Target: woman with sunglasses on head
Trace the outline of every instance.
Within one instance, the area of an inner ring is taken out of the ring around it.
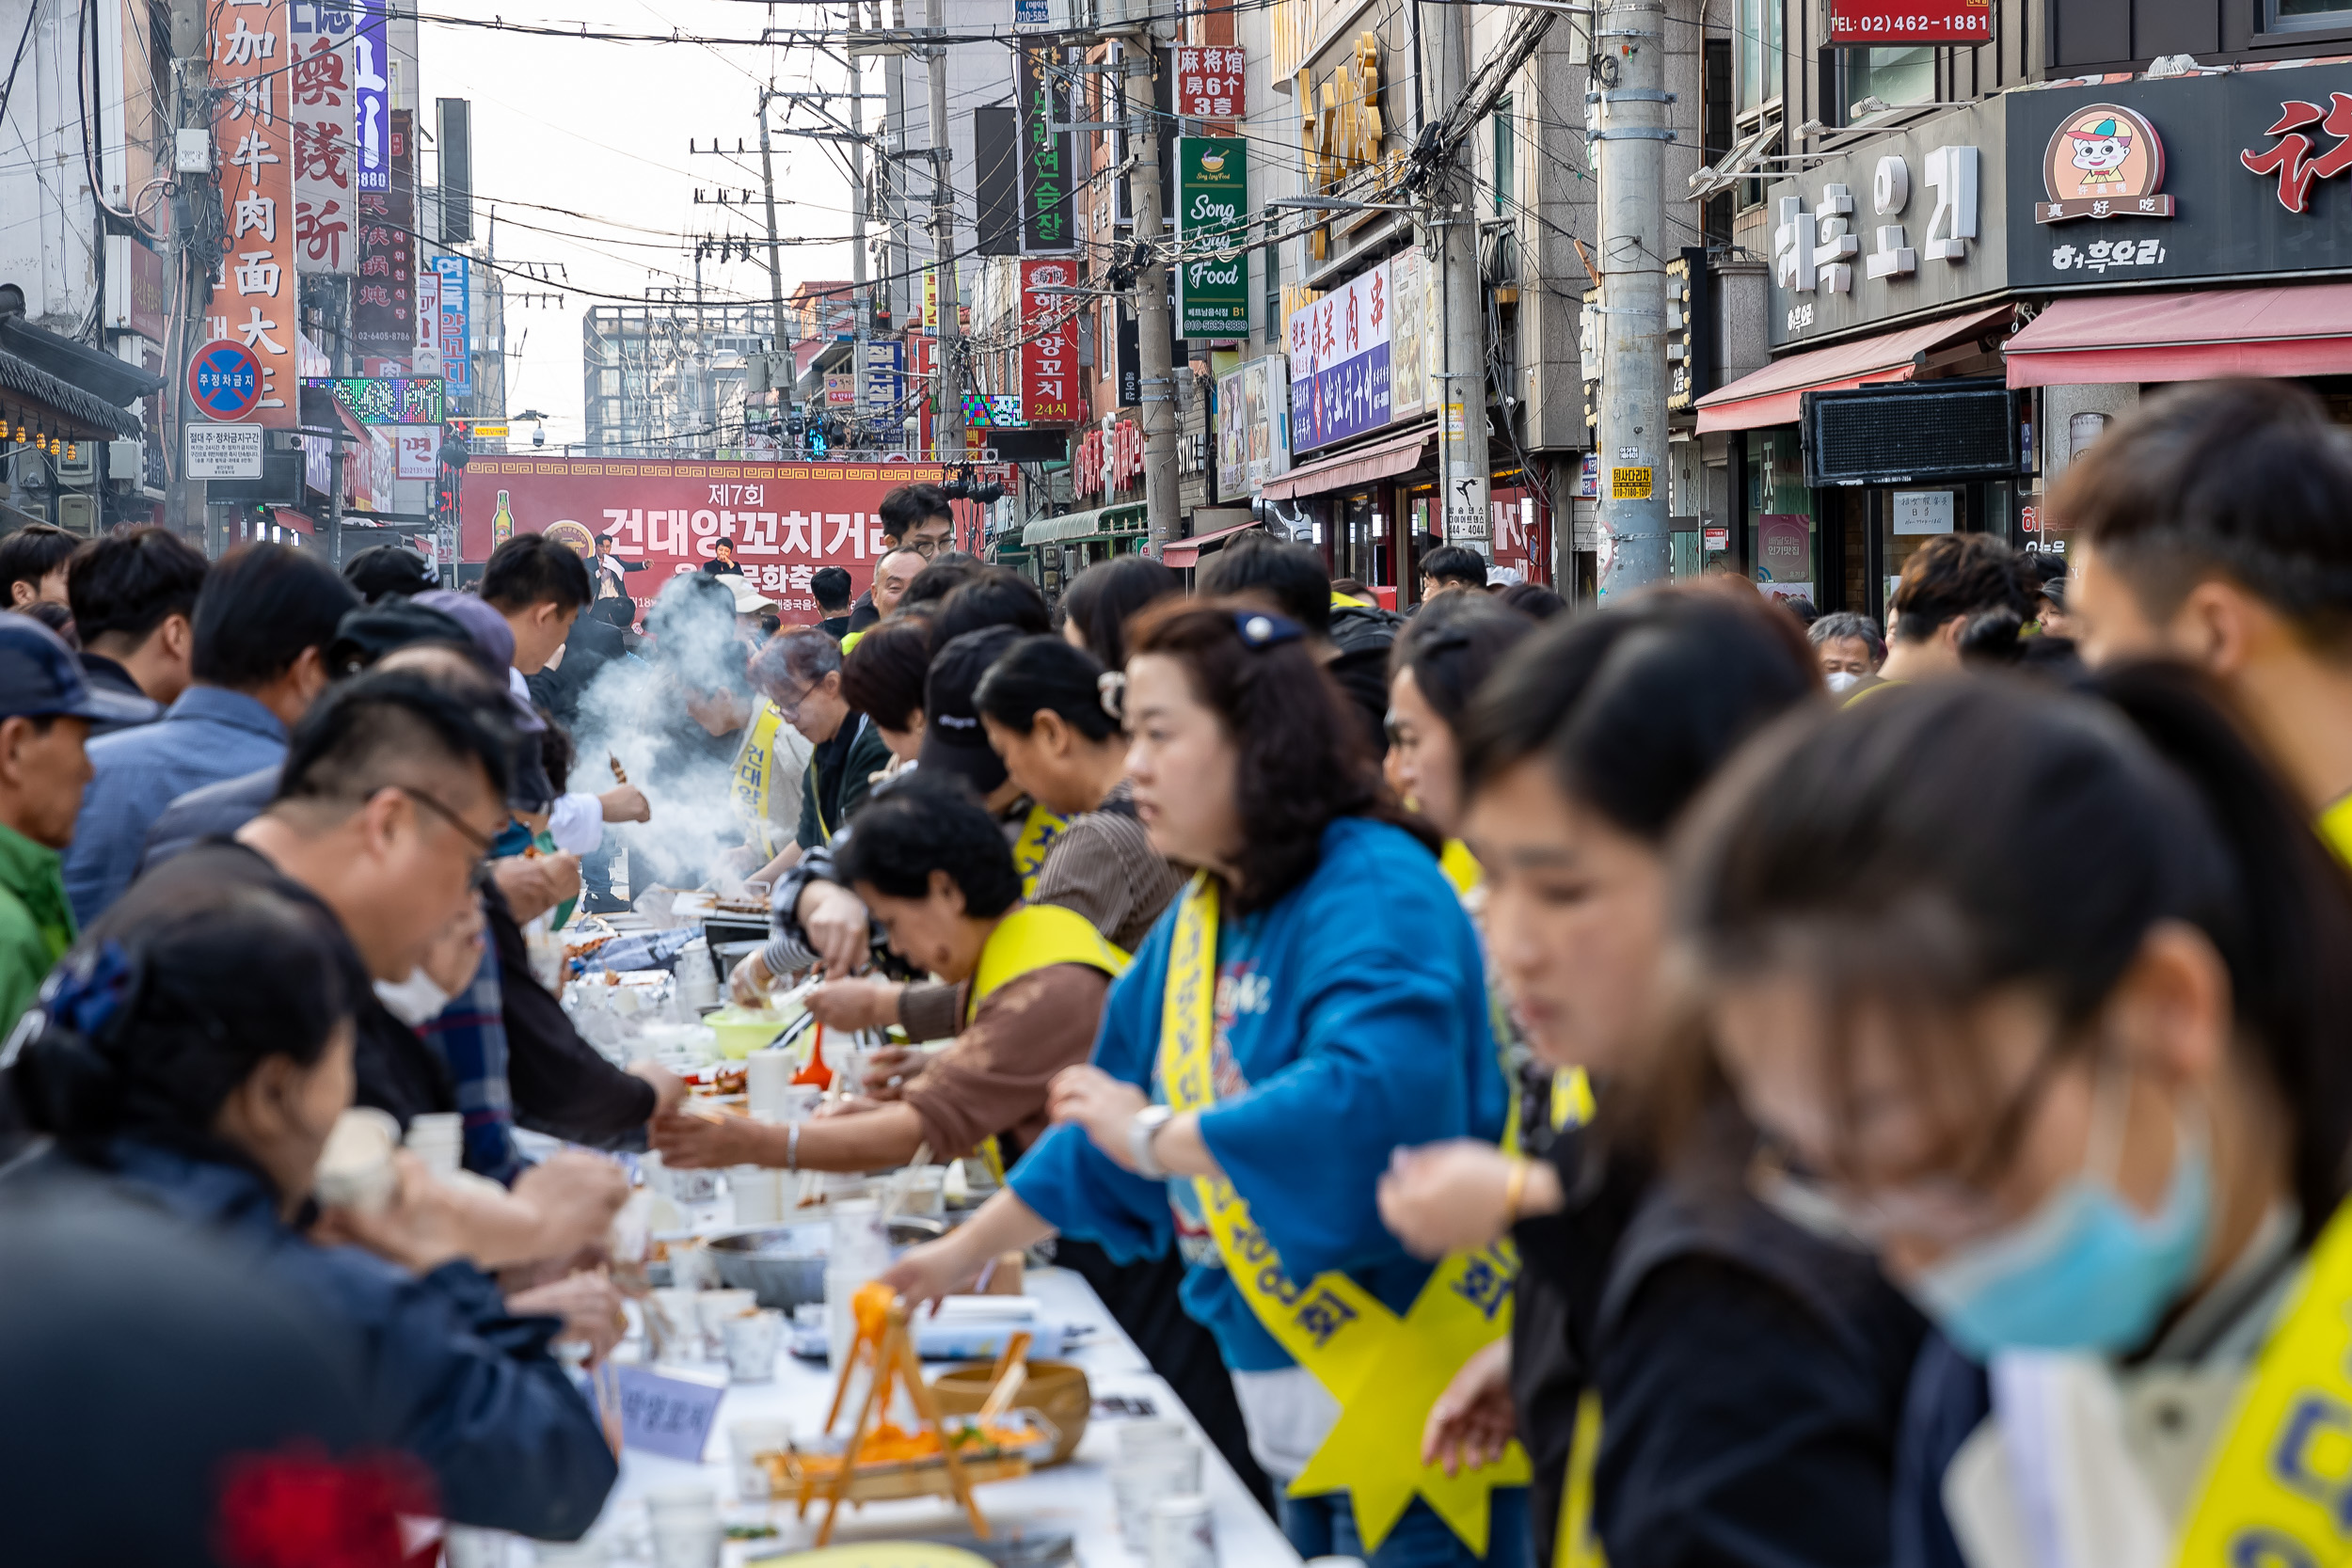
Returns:
[[[1704,1019],[1732,1088],[1776,1146],[1751,1183],[1867,1241],[1943,1332],[1914,1383],[1897,1519],[1906,1562],[2295,1565],[2344,1561],[2352,1543],[2341,1499],[2352,1245],[2344,1207],[2352,1133],[2352,1067],[2341,1033],[2352,1011],[2352,892],[2296,804],[2188,674],[2147,666],[2103,676],[2104,703],[1990,681],[1897,691],[1778,736],[1728,781],[1686,847],[1677,887],[1681,930],[1707,978]],[[2056,872],[2071,895],[2056,905],[2030,895]]]
[[[411,1155],[398,1154],[382,1198],[328,1211],[327,1223],[367,1248],[320,1244],[310,1237],[312,1187],[330,1132],[353,1099],[355,1017],[371,986],[356,952],[325,908],[255,882],[150,876],[108,911],[54,974],[19,1029],[7,1086],[30,1125],[53,1140],[43,1152],[10,1168],[0,1184],[96,1182],[167,1214],[272,1288],[329,1336],[355,1373],[368,1442],[415,1455],[432,1473],[444,1518],[549,1539],[576,1539],[596,1520],[617,1470],[594,1411],[548,1349],[563,1322],[516,1310],[466,1257],[466,1231],[432,1173]]]
[[[1066,1069],[1052,1089],[1057,1122],[975,1219],[941,1242],[912,1252],[885,1277],[910,1299],[931,1299],[968,1283],[995,1254],[1061,1232],[1096,1242],[1116,1260],[1183,1248],[1184,1307],[1216,1337],[1260,1463],[1285,1486],[1284,1528],[1303,1554],[1360,1551],[1377,1568],[1525,1560],[1520,1493],[1421,1465],[1418,1440],[1430,1401],[1456,1366],[1499,1333],[1508,1274],[1491,1258],[1417,1263],[1380,1226],[1371,1190],[1394,1149],[1445,1137],[1499,1135],[1505,1101],[1486,1022],[1475,939],[1420,831],[1387,799],[1340,697],[1291,621],[1229,601],[1155,606],[1132,626],[1124,703],[1136,806],[1156,849],[1199,872],[1113,988],[1092,1065]]]
[[[1534,1468],[1530,1506],[1538,1550],[1555,1564],[1582,1563],[1597,1546],[1614,1568],[1692,1564],[1876,1565],[1885,1561],[1895,1418],[1921,1325],[1863,1254],[1820,1243],[1730,1186],[1651,1158],[1630,1111],[1648,1060],[1664,947],[1665,841],[1691,800],[1744,739],[1820,694],[1817,668],[1794,623],[1774,610],[1709,592],[1676,592],[1550,626],[1518,647],[1486,684],[1461,726],[1463,833],[1483,869],[1486,949],[1536,1054],[1550,1066],[1591,1073],[1599,1120],[1561,1133],[1534,1160],[1470,1141],[1407,1152],[1382,1186],[1383,1218],[1423,1257],[1514,1238],[1521,1264],[1510,1350],[1466,1368],[1432,1418],[1429,1444],[1451,1463],[1487,1463],[1516,1425]],[[1708,1124],[1708,1140],[1738,1148],[1751,1136],[1732,1119]]]

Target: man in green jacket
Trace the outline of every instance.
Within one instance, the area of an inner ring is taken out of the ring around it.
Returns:
[[[40,623],[25,615],[0,611],[0,1038],[4,1038],[34,1000],[43,977],[72,942],[74,927],[60,872],[60,853],[72,839],[85,786],[93,775],[84,746],[92,721],[136,721],[144,702],[91,688],[68,645]]]

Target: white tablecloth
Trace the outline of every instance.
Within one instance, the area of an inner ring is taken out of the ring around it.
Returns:
[[[1040,1299],[1041,1318],[1096,1325],[1086,1346],[1061,1357],[1084,1368],[1096,1399],[1113,1395],[1149,1400],[1157,1416],[1184,1419],[1203,1449],[1203,1489],[1211,1501],[1221,1568],[1293,1568],[1300,1559],[1081,1277],[1064,1269],[1028,1270],[1024,1291]],[[619,1482],[593,1536],[612,1542],[616,1564],[633,1561],[625,1549],[644,1540],[643,1499],[647,1491],[698,1482],[713,1486],[730,1521],[759,1516],[760,1508],[728,1508],[734,1494],[726,1434],[729,1422],[756,1418],[788,1420],[797,1436],[818,1431],[834,1386],[830,1368],[781,1354],[774,1383],[733,1385],[723,1400],[700,1466],[625,1450]],[[1082,1568],[1142,1568],[1143,1559],[1122,1547],[1117,1528],[1108,1473],[1120,1418],[1096,1416],[1072,1461],[1016,1481],[984,1484],[975,1494],[997,1538],[1041,1532],[1072,1535]],[[842,1508],[835,1542],[954,1534],[969,1528],[961,1510],[950,1498],[928,1498]],[[811,1544],[820,1511],[798,1521],[789,1503],[771,1506],[767,1514],[784,1533],[775,1540],[727,1547],[728,1564],[755,1561]]]

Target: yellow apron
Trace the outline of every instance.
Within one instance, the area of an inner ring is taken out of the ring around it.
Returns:
[[[1034,899],[1039,877],[1053,845],[1071,819],[1052,812],[1041,805],[1032,803],[1012,850],[1015,865],[1021,876],[1024,899]]]
[[[787,826],[771,821],[769,812],[775,742],[784,719],[772,703],[762,700],[745,741],[739,752],[730,779],[730,800],[736,815],[744,824],[747,842],[764,860],[772,860],[792,838]]]
[[[2329,1219],[2289,1301],[2259,1354],[2185,1523],[2176,1561],[2183,1568],[2329,1568],[2352,1562],[2352,1202]]]
[[[1234,1285],[1272,1338],[1326,1388],[1342,1409],[1336,1423],[1290,1490],[1296,1496],[1348,1491],[1363,1545],[1375,1551],[1418,1492],[1471,1550],[1484,1556],[1488,1543],[1491,1492],[1529,1480],[1529,1460],[1515,1442],[1497,1465],[1451,1476],[1419,1458],[1426,1414],[1470,1356],[1507,1333],[1518,1259],[1509,1241],[1441,1261],[1402,1319],[1345,1274],[1333,1272],[1294,1284],[1239,1194],[1227,1181],[1200,1179],[1194,1182],[1205,1219]],[[1166,1101],[1180,1115],[1212,1106],[1217,899],[1216,885],[1203,875],[1184,894],[1172,935],[1157,1066]]]
[[[1102,936],[1084,917],[1059,905],[1024,905],[1018,907],[999,923],[985,944],[968,988],[964,1016],[966,1027],[987,996],[1016,978],[1055,964],[1074,963],[1098,968],[1116,980],[1128,967],[1129,956]],[[984,1140],[978,1151],[1000,1186],[1006,1172],[996,1137]]]
[[[2321,836],[2342,860],[2352,863],[2352,795],[2347,795],[2333,802],[2321,813],[2317,820],[2317,829]]]

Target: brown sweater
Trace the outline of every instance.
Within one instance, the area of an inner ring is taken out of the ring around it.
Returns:
[[[903,1085],[902,1097],[919,1117],[934,1160],[971,1154],[989,1136],[997,1135],[1008,1166],[1046,1130],[1046,1087],[1060,1069],[1089,1060],[1111,977],[1082,964],[1057,964],[1016,977],[990,994],[950,1047]]]

